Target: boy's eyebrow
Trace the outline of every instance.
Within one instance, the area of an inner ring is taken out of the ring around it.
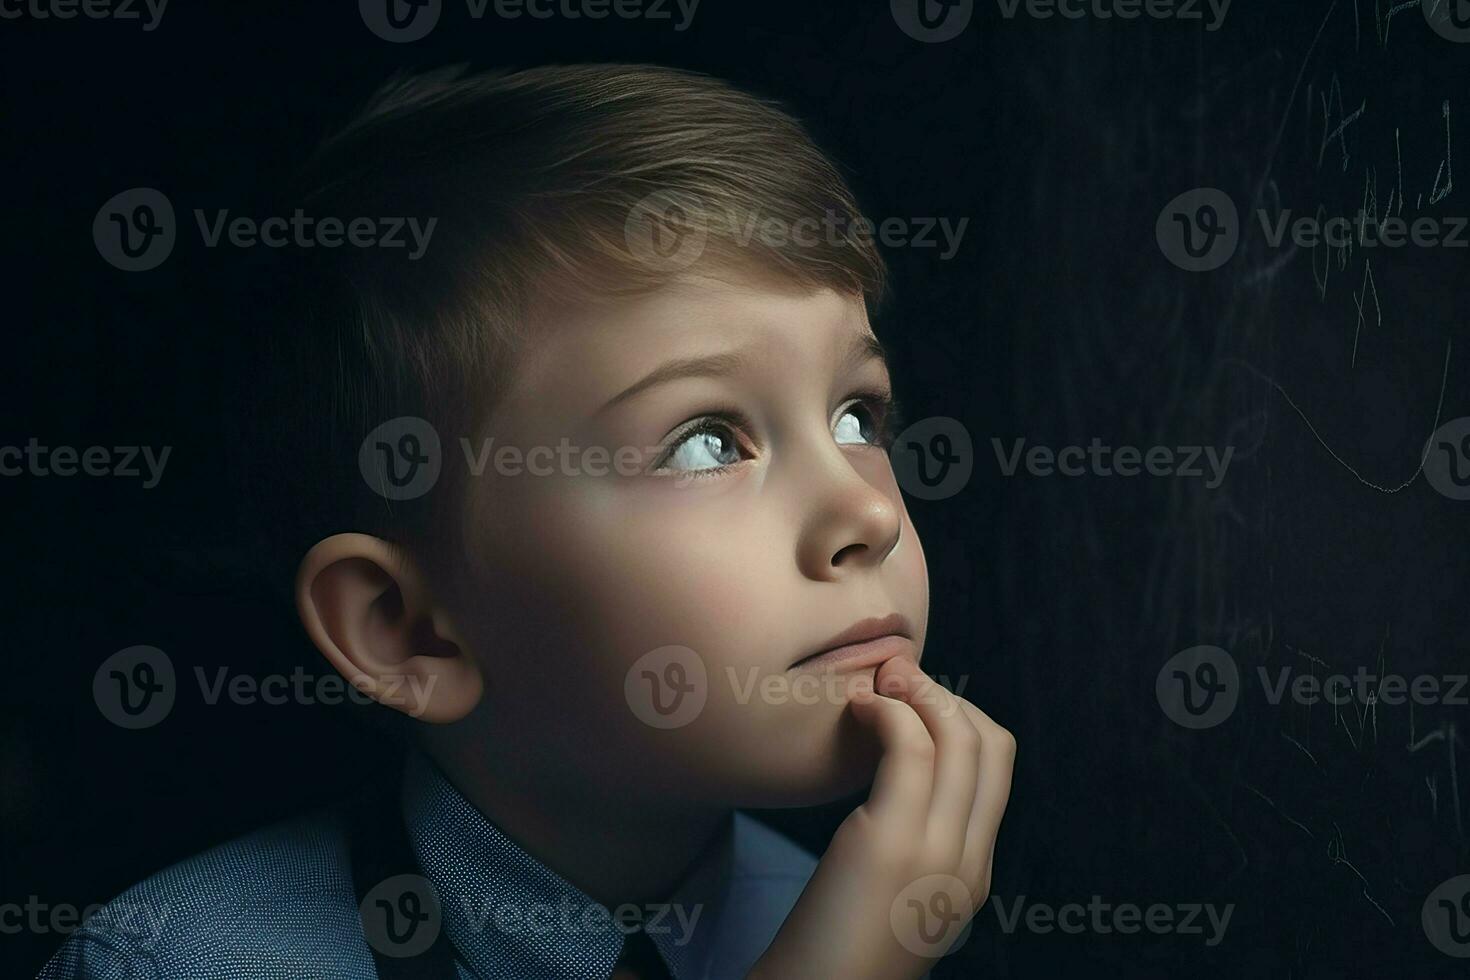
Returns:
[[[733,351],[677,359],[665,363],[609,399],[595,414],[600,414],[652,387],[688,377],[721,377],[736,373],[747,363],[749,347]],[[863,334],[851,340],[842,363],[844,371],[875,358],[887,363],[886,351],[873,334]]]
[[[855,343],[850,345],[845,365],[850,368],[874,359],[881,360],[886,367],[888,361],[887,352],[876,336],[870,333],[862,335]]]
[[[708,377],[728,376],[737,372],[748,359],[747,348],[735,351],[677,359],[663,364],[607,401],[595,414],[600,414],[652,387],[682,378],[703,376]]]

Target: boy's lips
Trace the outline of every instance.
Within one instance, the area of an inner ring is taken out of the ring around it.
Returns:
[[[894,613],[883,617],[871,617],[855,623],[794,663],[790,669],[837,670],[860,670],[877,666],[894,656],[905,655],[914,656],[916,652],[911,628],[906,618],[899,614]]]

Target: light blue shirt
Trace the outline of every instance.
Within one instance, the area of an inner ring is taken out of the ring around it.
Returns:
[[[609,977],[636,910],[675,980],[735,980],[742,977],[774,937],[814,870],[816,859],[779,833],[737,812],[722,835],[691,870],[665,906],[609,911],[532,857],[475,809],[432,764],[416,758],[406,770],[402,798],[407,833],[421,872],[433,884],[441,903],[443,932],[450,942],[461,979],[578,980]],[[212,849],[149,878],[118,896],[69,938],[40,974],[40,980],[158,980],[223,978],[367,980],[377,975],[358,912],[343,814],[326,813],[274,826]]]

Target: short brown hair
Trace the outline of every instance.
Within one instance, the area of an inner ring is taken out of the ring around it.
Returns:
[[[698,231],[703,247],[697,261],[813,288],[828,287],[875,302],[883,291],[884,265],[870,238],[846,233],[862,217],[843,178],[797,121],[777,106],[702,74],[656,66],[609,64],[547,67],[469,76],[456,68],[392,80],[310,159],[289,204],[315,216],[437,218],[437,226],[423,258],[408,262],[402,250],[321,247],[286,252],[274,358],[285,386],[272,401],[295,416],[272,424],[271,440],[295,433],[281,481],[295,554],[318,538],[345,529],[377,534],[410,549],[454,532],[440,518],[459,509],[442,505],[454,468],[448,465],[431,499],[391,502],[372,492],[356,467],[358,446],[377,424],[404,415],[423,417],[441,432],[473,437],[510,370],[518,332],[539,290],[630,293],[657,289],[683,271],[651,259],[630,230],[631,217],[647,217],[649,234]],[[750,232],[775,224],[790,229],[805,219],[845,231],[813,242]]]

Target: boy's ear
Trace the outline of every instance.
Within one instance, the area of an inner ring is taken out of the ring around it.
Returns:
[[[309,550],[298,568],[295,591],[298,613],[309,636],[325,657],[348,682],[381,703],[433,724],[460,720],[478,704],[483,692],[483,678],[476,662],[453,633],[446,610],[437,605],[417,567],[380,538],[356,533],[344,533],[325,538]]]

